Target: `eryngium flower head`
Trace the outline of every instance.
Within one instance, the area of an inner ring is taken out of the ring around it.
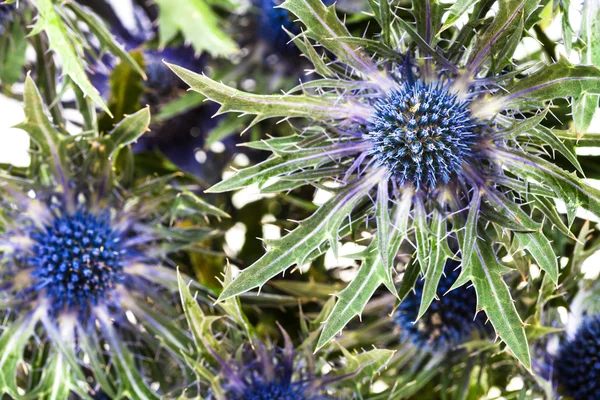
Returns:
[[[419,304],[423,293],[423,281],[417,282],[414,293],[409,294],[399,305],[394,315],[394,321],[399,326],[402,341],[409,341],[419,348],[427,349],[437,352],[447,351],[460,344],[470,339],[475,332],[484,333],[486,329],[485,322],[485,316],[481,313],[477,313],[477,300],[475,290],[471,287],[462,287],[449,291],[460,274],[460,264],[452,260],[448,260],[445,267],[445,275],[441,277],[437,291],[439,301],[434,301],[426,312],[418,319]]]
[[[26,178],[1,171],[2,219],[0,238],[0,313],[5,327],[0,336],[0,352],[16,361],[3,364],[3,385],[0,390],[15,398],[34,389],[31,385],[65,387],[93,385],[111,397],[156,398],[148,383],[161,380],[161,390],[168,391],[172,376],[185,369],[179,358],[182,349],[192,345],[189,337],[177,332],[178,302],[173,290],[177,286],[176,271],[169,267],[168,254],[192,246],[199,250],[199,241],[213,236],[214,231],[196,225],[203,213],[196,205],[212,214],[217,211],[191,193],[178,191],[168,183],[172,177],[160,177],[133,185],[117,184],[107,150],[125,146],[132,137],[140,137],[148,128],[150,114],[147,108],[128,116],[104,138],[92,133],[69,142],[68,149],[56,150],[72,137],[54,127],[33,80],[28,76],[25,85],[25,122],[18,126],[27,131],[35,144],[31,165]],[[44,382],[30,381],[22,376],[22,362],[43,373]],[[32,341],[45,342],[43,355],[27,350]],[[168,367],[157,376],[155,366],[157,362]],[[186,228],[177,226],[181,216],[186,216]],[[150,362],[145,358],[149,353],[158,358]],[[186,202],[185,212],[176,203]],[[136,386],[136,393],[130,393],[132,385]]]
[[[35,293],[43,293],[48,300],[51,308],[55,312],[65,309],[86,312],[91,308],[109,300],[116,286],[123,283],[125,278],[124,267],[128,250],[123,244],[124,236],[113,227],[109,212],[102,212],[96,215],[83,208],[71,213],[57,207],[52,209],[52,214],[47,222],[31,227],[26,235],[33,243],[28,250],[12,255],[21,261],[23,269],[32,268],[31,276],[36,279]]]
[[[554,377],[559,390],[565,395],[577,400],[600,399],[600,314],[586,318],[570,340],[562,345],[554,361]]]
[[[223,387],[229,400],[326,400],[330,398],[323,394],[324,385],[331,382],[319,379],[307,370],[308,366],[300,363],[287,333],[282,331],[285,339],[285,347],[272,346],[268,347],[260,341],[255,341],[253,350],[249,345],[242,353],[241,359],[225,362],[218,357],[222,366]]]
[[[420,80],[415,81],[407,80],[391,91],[384,97],[375,102],[373,114],[367,127],[368,132],[364,137],[373,144],[367,152],[373,156],[375,161],[374,166],[384,166],[392,177],[398,180],[400,187],[410,182],[418,189],[423,186],[433,189],[438,181],[448,184],[452,176],[460,172],[463,162],[473,157],[475,139],[482,124],[476,121],[469,108],[471,101],[458,98],[457,93],[452,93],[449,86],[438,82],[427,84]]]
[[[274,153],[266,162],[241,170],[209,189],[213,192],[238,190],[254,183],[269,192],[294,190],[305,183],[321,188],[334,186],[331,198],[285,237],[268,243],[269,251],[224,289],[219,299],[226,299],[257,287],[294,265],[305,265],[331,246],[335,253],[339,242],[359,228],[356,222],[365,219],[373,237],[356,278],[338,296],[338,301],[322,329],[319,347],[335,336],[362,308],[381,282],[394,292],[393,272],[395,258],[403,243],[414,244],[417,261],[431,286],[422,299],[425,309],[431,304],[450,247],[457,243],[465,271],[459,279],[461,285],[473,282],[483,310],[519,360],[529,367],[530,359],[524,327],[501,276],[517,267],[527,268],[528,258],[514,259],[511,266],[501,264],[496,254],[503,246],[528,252],[555,283],[558,279],[558,263],[542,225],[550,220],[567,236],[579,206],[600,215],[600,193],[550,159],[557,152],[569,160],[560,165],[583,173],[574,150],[563,142],[545,119],[547,102],[557,98],[600,93],[600,69],[590,66],[574,66],[564,59],[532,69],[511,64],[512,53],[525,28],[539,22],[535,4],[517,1],[478,3],[464,28],[451,26],[441,35],[444,6],[437,2],[413,1],[414,25],[401,15],[387,2],[381,2],[373,17],[381,26],[382,36],[368,39],[353,37],[334,9],[317,0],[286,0],[281,6],[293,13],[306,28],[294,41],[315,67],[311,72],[322,77],[302,84],[288,93],[264,96],[243,92],[173,65],[173,70],[194,89],[221,105],[220,111],[257,115],[253,124],[268,118],[300,119],[296,136],[266,139],[249,146]],[[567,202],[567,225],[557,216],[551,198]],[[485,18],[494,3],[500,6],[494,18]]]

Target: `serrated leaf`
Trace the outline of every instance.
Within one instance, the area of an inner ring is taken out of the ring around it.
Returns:
[[[270,279],[294,264],[303,265],[307,260],[308,256],[316,257],[320,253],[319,248],[325,242],[337,237],[339,228],[342,222],[358,203],[363,200],[370,190],[382,178],[383,170],[378,170],[370,175],[365,176],[340,190],[336,195],[318,209],[312,216],[301,222],[300,226],[281,239],[268,242],[270,248],[265,255],[249,267],[242,271],[238,277],[224,289],[218,300],[223,300],[237,295],[262,285]]]
[[[440,32],[448,28],[454,24],[469,8],[480,0],[456,0],[452,5],[448,11],[446,20],[440,30]]]
[[[581,63],[589,65],[600,66],[600,4],[596,1],[587,1],[583,3],[581,32],[581,36],[584,46],[581,52]],[[572,107],[574,124],[577,131],[583,134],[587,131],[596,112],[599,106],[599,95],[594,95],[585,94],[576,97]],[[568,22],[568,13],[567,15],[567,24]]]
[[[353,317],[360,314],[375,291],[388,277],[388,273],[384,267],[380,257],[373,255],[365,260],[362,264],[356,276],[348,286],[337,295],[338,299],[332,311],[327,319],[319,337],[316,350],[321,348],[340,332]]]
[[[270,178],[288,174],[301,169],[312,167],[322,164],[341,157],[361,152],[366,148],[365,143],[361,143],[347,142],[349,143],[338,144],[321,147],[316,147],[282,153],[254,166],[246,168],[208,189],[207,192],[212,193],[217,193],[239,189],[243,188],[256,183],[260,186]]]
[[[159,29],[159,43],[161,47],[165,47],[181,32],[186,42],[191,43],[195,51],[199,54],[205,51],[214,56],[226,56],[235,53],[238,49],[236,44],[219,26],[219,17],[204,0],[155,0],[159,10],[157,25]]]
[[[83,50],[70,38],[65,24],[54,8],[52,0],[37,0],[34,4],[38,11],[38,19],[29,35],[36,35],[43,31],[47,34],[49,41],[49,48],[57,54],[60,59],[63,74],[68,75],[72,81],[80,87],[80,89],[106,112],[112,116],[109,109],[102,99],[99,93],[89,80],[85,71]]]
[[[376,206],[377,236],[376,234],[378,254],[379,252],[384,268],[391,269],[392,265],[389,252],[389,246],[391,223],[388,205],[389,200],[388,187],[388,180],[382,180],[378,185],[377,201]]]
[[[536,8],[538,1],[534,0],[508,0],[500,2],[498,10],[492,23],[481,36],[479,36],[472,54],[467,65],[468,75],[472,75],[476,73],[488,56],[490,56],[495,60],[500,56],[501,59],[506,57],[507,42],[514,42],[515,38],[520,38],[523,30],[523,21],[532,7]],[[501,61],[498,66],[503,64]]]
[[[361,352],[357,354],[352,354],[342,347],[342,351],[346,360],[346,365],[339,373],[343,375],[347,375],[355,382],[359,382],[363,379],[368,379],[372,378],[384,368],[385,368],[392,358],[396,351],[395,350],[381,349],[374,349],[369,351]]]
[[[362,264],[357,275],[348,286],[337,295],[338,300],[328,317],[319,338],[317,349],[322,347],[341,331],[353,317],[360,314],[377,288],[383,283],[393,295],[398,296],[391,275],[391,270],[385,267],[376,249],[377,237],[372,242],[365,252],[367,255]],[[393,260],[406,237],[408,229],[408,219],[413,198],[413,192],[407,190],[403,194],[400,202],[393,211],[394,219],[393,230],[389,240],[389,259]]]
[[[47,160],[63,190],[68,190],[68,170],[66,167],[67,157],[64,151],[65,149],[62,143],[62,136],[56,129],[51,120],[50,115],[32,78],[28,75],[25,82],[24,99],[24,103],[25,121],[14,127],[22,129],[27,132],[32,141],[39,147],[41,152]]]
[[[111,159],[117,151],[126,146],[135,142],[145,133],[149,130],[150,118],[150,108],[147,106],[134,114],[125,116],[125,118],[115,126],[113,130],[109,133],[108,138],[112,145],[112,150],[109,155]]]
[[[298,17],[301,22],[307,27],[305,34],[320,43],[327,49],[336,55],[339,60],[349,65],[366,78],[380,87],[386,94],[393,85],[393,82],[382,72],[379,69],[374,62],[363,53],[359,47],[341,41],[340,38],[352,36],[342,21],[340,21],[335,11],[334,6],[327,7],[319,0],[287,0],[280,6],[291,12]]]
[[[522,176],[531,178],[550,187],[560,199],[564,201],[567,207],[568,226],[571,226],[575,217],[578,207],[582,207],[600,217],[600,190],[594,188],[584,183],[576,176],[561,169],[555,165],[543,159],[525,153],[514,151],[500,151],[500,157],[513,169]]]
[[[414,220],[413,224],[415,229],[417,258],[422,274],[426,274],[427,259],[429,255],[429,230],[427,224],[427,216],[423,198],[422,196],[415,196],[414,215]]]
[[[474,246],[469,274],[476,291],[479,309],[483,309],[494,327],[499,338],[505,343],[515,356],[527,369],[531,368],[529,348],[523,324],[518,314],[509,290],[501,275],[509,270],[499,263],[491,245],[479,238]]]
[[[510,85],[505,88],[509,95],[502,97],[500,101],[507,107],[516,107],[520,102],[533,100],[540,101],[545,101],[558,98],[577,97],[586,94],[600,94],[600,69],[594,66],[574,65],[564,58],[562,58],[556,63],[545,66],[514,84]]]
[[[559,271],[557,258],[550,242],[542,232],[530,232],[526,233],[520,232],[514,232],[520,243],[520,248],[525,249],[534,257],[539,267],[547,273],[555,284],[558,283],[558,277]]]
[[[178,271],[177,276],[179,289],[183,310],[186,318],[193,335],[199,353],[206,351],[208,346],[214,351],[220,352],[219,345],[211,330],[211,324],[220,317],[207,317],[199,306],[196,299],[192,296],[191,292]]]
[[[447,244],[446,222],[444,213],[436,208],[433,212],[430,229],[431,233],[429,236],[430,245],[429,247],[430,253],[426,270],[421,300],[418,313],[417,321],[423,316],[436,296],[439,281],[444,271],[446,261],[451,252]]]
[[[96,37],[100,43],[101,48],[110,50],[113,54],[132,68],[141,76],[146,80],[146,75],[142,66],[118,43],[117,43],[115,38],[99,19],[89,8],[84,9],[76,3],[70,2],[65,5],[74,12],[76,16],[88,26],[90,30]]]
[[[246,130],[262,120],[278,117],[302,117],[311,119],[315,121],[326,121],[342,119],[347,119],[360,121],[365,120],[370,116],[370,109],[364,106],[342,103],[324,96],[296,95],[259,95],[241,91],[217,82],[203,75],[197,74],[184,68],[166,63],[191,89],[204,95],[209,99],[222,105],[217,114],[232,112],[255,115],[254,119]]]

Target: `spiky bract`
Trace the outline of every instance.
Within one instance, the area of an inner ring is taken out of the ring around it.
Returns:
[[[586,318],[572,338],[561,346],[553,364],[555,380],[561,392],[565,395],[577,400],[591,400],[600,398],[600,314]]]

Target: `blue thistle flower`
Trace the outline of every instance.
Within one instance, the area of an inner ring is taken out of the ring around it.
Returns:
[[[284,347],[273,346],[269,348],[263,343],[256,340],[252,350],[249,345],[243,352],[241,359],[226,362],[217,355],[213,353],[222,366],[222,377],[224,381],[223,388],[229,400],[326,400],[330,398],[323,394],[324,387],[334,381],[315,378],[313,373],[306,371],[295,361],[296,355],[290,339],[286,332],[282,330],[285,341]]]
[[[161,361],[173,367],[173,374],[186,368],[179,360],[181,350],[191,346],[192,339],[178,331],[176,299],[172,292],[177,283],[176,271],[169,267],[168,254],[212,235],[211,231],[196,227],[182,228],[176,225],[180,215],[172,203],[183,194],[160,179],[160,199],[153,194],[157,188],[152,181],[130,187],[116,184],[106,147],[128,145],[114,141],[124,125],[131,134],[141,136],[148,128],[150,114],[147,108],[129,116],[111,132],[117,135],[102,138],[96,135],[77,141],[65,152],[56,149],[67,138],[56,130],[48,118],[49,114],[33,81],[28,77],[25,84],[25,122],[19,126],[28,132],[39,150],[34,156],[29,179],[17,178],[3,171],[0,185],[3,195],[0,270],[0,311],[7,326],[0,336],[0,352],[5,352],[15,359],[35,364],[36,369],[51,368],[50,362],[31,357],[24,347],[32,339],[49,341],[47,356],[65,367],[60,378],[49,375],[48,379],[61,379],[67,387],[73,379],[99,385],[98,390],[115,399],[116,394],[135,397],[138,393],[129,393],[132,384],[143,398],[156,398],[148,383],[153,367],[142,361],[134,361],[133,348],[143,352],[156,351],[159,346],[168,350],[159,352]],[[12,366],[4,364],[5,383],[2,389],[15,398],[20,390],[30,391],[25,380],[17,379],[19,361]],[[80,358],[84,353],[92,358],[93,381],[87,381]],[[197,198],[189,205],[202,203],[208,214],[222,214]],[[191,223],[205,213],[198,210],[185,218]],[[120,383],[114,387],[106,384],[107,373]],[[115,372],[104,372],[106,362],[116,367]],[[168,229],[163,222],[166,216],[172,222]],[[167,377],[160,390],[168,391]],[[131,336],[139,338],[140,343],[129,342]],[[37,171],[40,165],[49,173]],[[44,127],[44,135],[40,134],[40,126]],[[156,340],[163,336],[162,345]]]
[[[440,280],[437,291],[439,301],[434,301],[422,317],[417,320],[420,301],[423,293],[423,280],[416,283],[413,293],[409,294],[400,304],[394,314],[394,320],[400,329],[402,341],[409,341],[414,345],[420,348],[427,349],[437,352],[447,351],[471,338],[474,332],[485,333],[487,328],[485,324],[486,320],[482,313],[477,313],[477,300],[475,290],[471,287],[463,287],[449,291],[453,284],[457,279],[460,273],[460,263],[453,260],[447,260],[445,267],[445,275]]]
[[[565,395],[577,400],[591,400],[600,398],[600,314],[586,318],[578,329],[573,338],[561,346],[557,355],[554,360],[554,379],[559,389]]]
[[[433,190],[439,180],[446,185],[454,175],[460,172],[463,163],[473,158],[476,139],[483,124],[475,120],[469,108],[471,101],[459,99],[456,93],[451,92],[449,86],[438,82],[426,84],[420,80],[415,81],[409,79],[373,104],[374,111],[368,125],[368,133],[364,136],[373,146],[366,152],[374,157],[376,166],[384,166],[397,181],[400,187],[412,182],[418,191],[423,186]]]
[[[58,312],[65,308],[85,312],[102,302],[108,301],[114,289],[124,281],[124,263],[127,251],[123,246],[122,232],[117,232],[113,226],[108,211],[96,216],[83,208],[72,214],[54,207],[49,221],[40,227],[32,227],[26,235],[34,242],[27,253],[14,255],[23,261],[23,268],[32,268],[31,276],[36,279],[35,292],[44,294],[51,306],[52,312]]]
[[[464,267],[456,286],[472,282],[479,297],[481,307],[519,360],[529,367],[530,359],[525,330],[502,276],[514,269],[499,262],[496,243],[506,243],[507,237],[530,255],[554,282],[558,282],[559,266],[549,239],[542,232],[543,223],[550,220],[569,236],[578,206],[600,214],[600,193],[549,159],[549,148],[565,157],[579,173],[583,173],[575,153],[558,138],[558,134],[543,125],[546,103],[556,98],[600,92],[598,67],[575,66],[564,60],[540,67],[536,72],[510,65],[515,36],[519,39],[524,28],[513,21],[536,23],[534,10],[522,2],[500,2],[500,12],[481,26],[482,35],[474,35],[473,26],[489,11],[492,3],[479,4],[469,23],[452,34],[455,42],[440,39],[442,6],[434,2],[413,1],[414,26],[397,15],[392,24],[382,16],[395,13],[389,3],[381,2],[375,18],[382,28],[381,41],[353,37],[333,9],[316,0],[287,0],[282,6],[297,16],[307,29],[296,39],[322,78],[300,85],[289,93],[260,96],[234,89],[177,66],[171,67],[190,87],[222,105],[219,111],[257,115],[253,124],[268,118],[303,120],[294,137],[265,140],[250,146],[273,152],[272,158],[240,171],[209,189],[210,193],[238,190],[251,184],[282,191],[294,189],[304,183],[319,187],[336,183],[332,198],[281,240],[269,242],[269,252],[245,270],[221,292],[221,300],[255,289],[294,265],[303,265],[339,243],[355,226],[343,222],[376,219],[376,229],[356,278],[342,292],[323,329],[317,348],[326,344],[359,312],[381,283],[394,292],[393,272],[395,259],[403,242],[414,244],[417,262],[425,273],[428,286],[421,301],[423,312],[432,304],[450,247],[458,244]],[[546,202],[553,197],[568,203],[566,225]],[[481,295],[493,292],[496,300]]]

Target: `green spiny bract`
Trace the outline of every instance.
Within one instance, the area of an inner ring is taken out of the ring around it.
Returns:
[[[600,215],[600,192],[584,183],[579,176],[558,166],[548,154],[561,153],[573,171],[582,172],[572,147],[561,140],[563,133],[546,127],[547,104],[554,99],[600,92],[600,70],[592,66],[574,66],[562,58],[554,64],[525,67],[511,64],[512,55],[524,30],[539,22],[538,0],[501,2],[494,18],[487,19],[476,37],[472,24],[490,11],[491,3],[478,3],[465,26],[440,40],[441,18],[445,7],[437,2],[413,2],[414,25],[394,16],[392,7],[380,1],[373,14],[382,29],[379,40],[352,38],[332,7],[325,7],[319,0],[288,0],[281,6],[295,14],[306,29],[295,41],[314,65],[314,72],[323,77],[298,86],[291,93],[265,96],[242,92],[176,66],[170,66],[194,90],[221,104],[220,113],[233,112],[256,115],[254,123],[269,118],[301,118],[310,124],[293,137],[268,139],[249,146],[274,152],[272,157],[261,164],[242,170],[210,189],[213,193],[233,190],[256,184],[265,189],[275,182],[281,192],[306,184],[336,183],[332,198],[281,240],[267,241],[268,252],[224,289],[219,299],[223,300],[258,287],[295,264],[304,265],[331,247],[336,255],[338,242],[353,226],[343,222],[375,218],[374,240],[361,256],[363,263],[355,279],[338,296],[338,301],[322,331],[318,347],[323,346],[363,309],[368,299],[382,283],[395,294],[392,272],[397,252],[405,239],[414,244],[417,261],[408,268],[419,268],[425,279],[419,314],[420,318],[432,303],[447,258],[462,254],[462,271],[452,289],[471,281],[477,293],[478,308],[486,313],[498,335],[525,366],[530,367],[530,355],[524,328],[502,276],[516,268],[499,262],[499,256],[515,248],[526,251],[556,283],[560,270],[550,242],[542,232],[543,221],[551,221],[567,236],[578,206]],[[552,199],[564,200],[567,207],[567,225],[555,212]],[[436,123],[423,121],[425,107],[436,107]],[[435,131],[433,139],[424,134],[424,128]],[[437,104],[428,93],[436,90]],[[534,209],[546,218],[533,217]],[[321,54],[311,40],[322,46]],[[408,273],[415,280],[420,273]]]

